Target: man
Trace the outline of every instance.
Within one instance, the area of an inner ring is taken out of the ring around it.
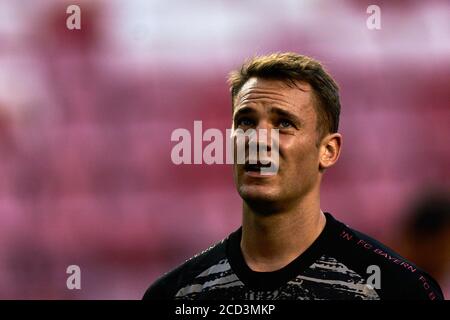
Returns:
[[[442,293],[437,283],[427,274],[375,240],[350,228],[320,209],[320,185],[324,172],[337,162],[341,149],[342,138],[338,131],[340,108],[338,86],[317,60],[290,52],[252,58],[240,70],[232,73],[229,80],[231,87],[233,111],[233,130],[278,129],[277,151],[272,144],[257,137],[257,143],[268,147],[269,153],[278,152],[279,160],[276,174],[264,175],[257,171],[263,166],[259,162],[255,165],[234,163],[233,167],[235,184],[243,202],[242,227],[217,244],[197,255],[156,281],[145,293],[144,299],[432,299],[442,299]]]

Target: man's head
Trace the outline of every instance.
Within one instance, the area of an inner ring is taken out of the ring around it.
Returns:
[[[240,196],[250,205],[265,205],[270,204],[290,206],[315,189],[318,193],[322,171],[333,165],[339,156],[341,137],[337,132],[338,128],[340,108],[338,86],[318,61],[308,57],[290,53],[279,53],[266,56],[256,57],[246,62],[239,71],[231,72],[229,80],[231,88],[233,111],[233,129],[257,129],[279,129],[279,170],[275,176],[263,176],[248,170],[247,166],[240,164],[234,164],[234,177]],[[276,150],[270,150],[270,134],[269,141],[257,141],[269,145],[269,153]]]
[[[242,87],[250,78],[254,77],[266,79],[281,80],[288,85],[295,85],[296,81],[307,82],[313,89],[314,106],[318,115],[317,128],[319,132],[319,136],[329,133],[334,133],[338,132],[340,109],[339,90],[338,86],[331,76],[326,72],[321,63],[307,56],[300,55],[293,53],[278,53],[270,55],[254,57],[246,62],[239,71],[235,71],[231,72],[228,81],[231,87],[232,101],[233,111],[235,106],[235,99]]]

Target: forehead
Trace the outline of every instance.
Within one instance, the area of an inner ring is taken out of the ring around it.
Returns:
[[[290,83],[282,80],[272,79],[265,79],[252,77],[244,84],[236,96],[234,101],[235,111],[242,107],[250,105],[275,106],[287,109],[293,112],[300,113],[309,112],[313,111],[313,94],[311,86],[307,82],[297,81]]]

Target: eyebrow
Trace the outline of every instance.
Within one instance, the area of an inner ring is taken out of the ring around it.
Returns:
[[[303,122],[297,116],[290,112],[286,110],[276,107],[270,107],[270,111],[268,111],[272,114],[276,114],[279,116],[285,117],[291,120],[297,125],[301,126]],[[248,107],[243,107],[237,110],[233,115],[233,120],[240,116],[251,114],[253,114],[257,112],[254,108],[250,107],[246,106]]]
[[[270,109],[270,113],[274,113],[280,116],[285,117],[296,123],[294,124],[301,125],[302,123],[302,121],[294,114],[286,110],[275,107],[273,107]]]
[[[239,109],[233,114],[233,119],[234,119],[238,116],[246,115],[249,114],[256,113],[256,110],[250,107],[243,107]]]

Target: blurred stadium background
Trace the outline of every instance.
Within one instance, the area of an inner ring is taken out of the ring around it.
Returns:
[[[215,127],[224,131],[230,127],[230,100],[225,76],[249,56],[277,51],[292,51],[313,56],[324,63],[340,84],[343,105],[340,130],[344,136],[343,154],[337,166],[327,173],[322,190],[323,209],[352,226],[375,237],[418,262],[437,278],[450,299],[450,236],[448,202],[450,188],[450,3],[446,1],[256,1],[143,1],[98,1],[2,0],[0,4],[0,299],[138,299],[157,277],[228,234],[240,225],[241,201],[233,186],[230,165],[173,165],[170,158],[170,133],[177,128],[193,128],[193,120],[203,120],[203,128]],[[80,4],[82,30],[72,32],[66,28],[66,7],[70,4]],[[68,290],[66,286],[66,267],[72,264],[81,266],[81,290]],[[371,3],[381,7],[381,30],[368,30],[366,9]],[[425,255],[419,255],[419,247],[424,249]]]

